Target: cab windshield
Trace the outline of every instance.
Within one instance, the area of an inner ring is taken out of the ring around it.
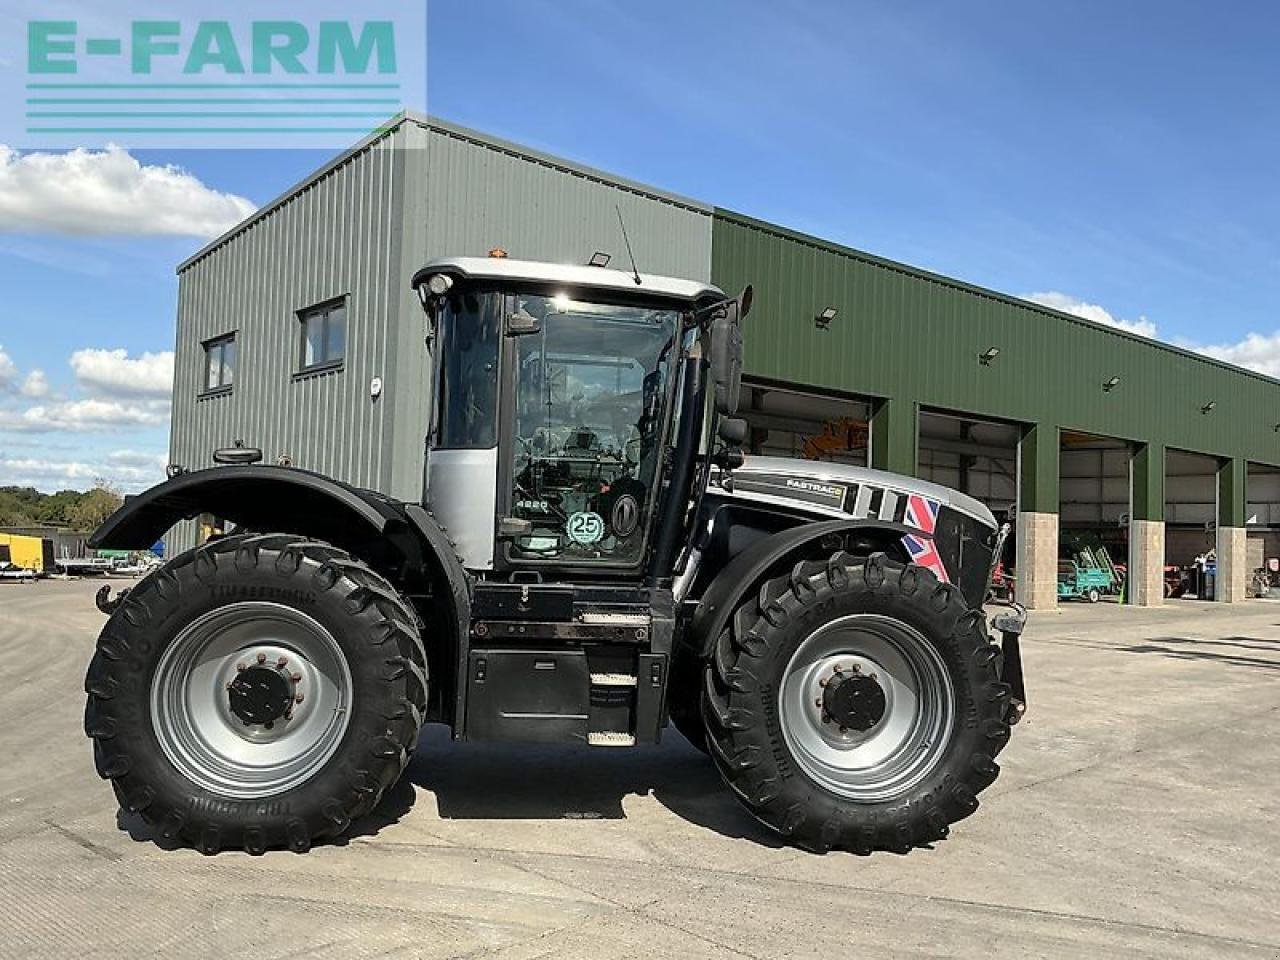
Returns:
[[[676,311],[578,301],[567,296],[516,295],[514,312],[532,321],[538,332],[514,338],[514,422],[512,456],[511,516],[530,522],[530,532],[513,540],[511,559],[633,564],[642,559],[647,518],[654,500],[669,379],[680,315]]]

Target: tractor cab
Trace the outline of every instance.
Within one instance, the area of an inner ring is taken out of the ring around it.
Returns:
[[[628,579],[665,574],[686,524],[692,484],[705,477],[708,386],[721,398],[710,416],[736,412],[742,304],[709,284],[609,270],[490,257],[437,259],[418,272],[413,281],[427,313],[434,387],[425,484],[427,505],[458,545],[458,552],[469,571],[521,572],[533,579]]]

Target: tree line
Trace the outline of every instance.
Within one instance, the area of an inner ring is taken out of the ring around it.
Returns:
[[[46,494],[30,487],[0,486],[0,527],[25,527],[47,525],[69,528],[74,531],[87,532],[96,528],[122,504],[123,499],[119,491],[107,482],[100,480],[88,491],[63,490],[52,494]]]

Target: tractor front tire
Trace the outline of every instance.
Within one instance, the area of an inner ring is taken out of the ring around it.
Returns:
[[[415,746],[427,700],[426,660],[416,618],[387,581],[337,548],[291,535],[230,535],[180,555],[145,578],[125,596],[102,630],[86,678],[85,732],[92,739],[97,773],[111,782],[120,805],[153,826],[158,842],[188,842],[207,855],[235,847],[257,855],[277,846],[304,853],[314,841],[343,834],[353,820],[369,812],[401,774]]]
[[[840,551],[823,561],[800,563],[791,573],[769,581],[738,610],[717,642],[706,672],[702,707],[710,753],[731,790],[761,822],[802,847],[822,852],[835,848],[867,853],[880,848],[904,853],[947,836],[951,825],[978,807],[977,795],[998,777],[995,758],[1010,737],[1005,718],[1010,689],[998,677],[999,648],[988,639],[983,612],[968,609],[959,591],[918,565],[903,565],[878,554],[859,558]]]

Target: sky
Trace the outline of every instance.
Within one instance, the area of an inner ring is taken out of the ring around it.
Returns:
[[[614,0],[432,0],[428,9],[428,110],[436,116],[710,203],[1172,342],[1280,377],[1280,9],[1266,2],[1075,2],[1064,4],[756,0],[638,3]],[[0,484],[84,488],[100,476],[130,492],[162,479],[172,370],[177,264],[210,239],[311,172],[330,154],[300,150],[30,152],[0,149],[0,428]]]

